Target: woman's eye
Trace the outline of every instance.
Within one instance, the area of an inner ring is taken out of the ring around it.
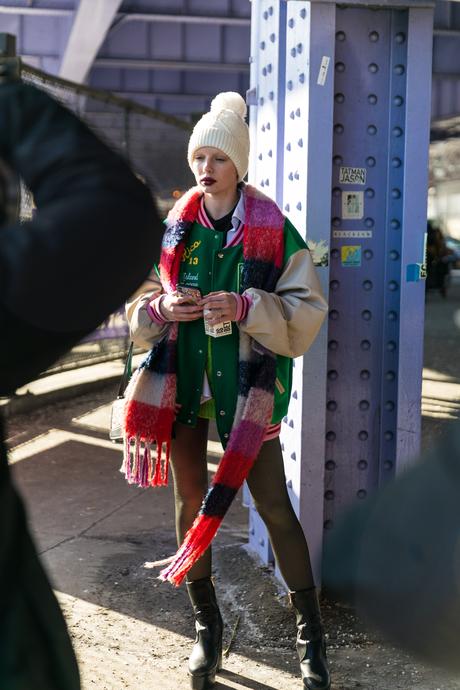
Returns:
[[[221,158],[220,158],[215,159],[219,162],[226,162],[227,159]]]

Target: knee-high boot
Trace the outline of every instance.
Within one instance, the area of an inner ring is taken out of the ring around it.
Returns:
[[[191,680],[191,689],[196,690],[206,690],[214,685],[216,673],[222,668],[222,639],[223,623],[217,602],[214,588],[211,578],[208,577],[186,583],[189,596],[194,610],[196,633],[195,643],[189,661],[189,672]]]
[[[303,684],[303,688],[307,690],[330,690],[330,677],[327,660],[324,635],[318,598],[315,587],[308,589],[290,592],[290,599],[296,614],[297,632],[297,650],[299,657]]]

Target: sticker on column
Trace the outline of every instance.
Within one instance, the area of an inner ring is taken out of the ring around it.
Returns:
[[[324,87],[326,80],[329,66],[330,62],[330,57],[326,56],[323,56],[322,59],[318,75],[317,84]]]
[[[418,263],[408,264],[406,268],[406,282],[418,282],[427,276],[422,275],[422,267],[425,265]]]
[[[427,277],[427,233],[424,233],[423,252],[423,256],[422,263],[416,263],[408,264],[406,268],[406,282],[417,282],[421,280],[425,280]]]
[[[333,238],[350,238],[371,239],[373,235],[372,230],[336,230],[334,229],[332,233]]]
[[[342,266],[347,267],[361,267],[361,245],[347,245],[341,247],[341,260]]]
[[[366,185],[366,168],[346,167],[341,167],[339,173],[339,183],[344,184],[353,184]]]
[[[346,191],[342,193],[342,219],[362,219],[364,214],[364,193],[355,191]]]
[[[423,263],[421,264],[420,271],[420,278],[422,279],[426,279],[427,277],[427,233],[424,233],[424,237],[423,258]]]

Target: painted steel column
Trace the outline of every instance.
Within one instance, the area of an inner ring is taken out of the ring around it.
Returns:
[[[251,181],[272,196],[305,237],[315,255],[330,304],[328,324],[309,353],[295,362],[292,401],[283,426],[282,439],[289,494],[310,543],[315,574],[319,583],[323,525],[327,533],[342,510],[352,502],[363,500],[382,483],[393,478],[417,451],[419,443],[424,301],[423,260],[426,219],[433,5],[428,0],[365,2],[351,0],[346,4],[325,0],[253,1],[253,67],[251,73],[253,155],[251,162]],[[281,50],[284,34],[285,59],[274,60]],[[263,540],[264,527],[258,523],[257,538]],[[260,553],[256,538],[249,545]]]
[[[313,5],[305,1],[277,2],[261,0],[252,0],[251,88],[248,94],[252,146],[250,168],[250,181],[274,198],[310,245],[322,267],[318,269],[326,293],[328,283],[328,251],[330,228],[330,184],[332,163],[333,68],[335,6]],[[320,578],[323,518],[324,442],[325,416],[326,332],[326,327],[305,358],[298,358],[294,363],[292,396],[288,414],[284,420],[281,438],[285,463],[287,487],[293,505],[306,533],[312,553],[316,578]],[[264,525],[252,506],[250,510],[249,546],[266,562],[273,559]],[[307,176],[310,167],[316,174]]]
[[[282,204],[283,166],[284,110],[286,49],[286,3],[272,0],[252,0],[252,10],[251,14],[252,30],[251,49],[257,52],[251,56],[251,85],[249,102],[253,107],[250,113],[252,134],[250,158],[251,183],[261,188],[263,192],[275,200],[278,204]]]
[[[391,479],[417,450],[420,436],[420,400],[422,368],[424,295],[422,263],[426,222],[431,60],[431,33],[432,9],[408,7],[369,9],[354,3],[353,7],[337,7],[335,83],[334,144],[332,190],[332,225],[326,450],[325,527],[329,530],[342,509],[355,500],[363,500],[382,483]]]
[[[332,169],[332,145],[335,32],[335,6],[291,0],[287,3],[284,161],[283,210],[310,246],[324,291],[327,296],[329,277],[328,258],[330,235],[330,192]],[[326,407],[327,330],[326,322],[313,346],[306,355],[294,361],[292,396],[287,416],[284,421],[281,434],[288,491],[293,505],[308,540],[316,581],[320,582],[323,531],[324,443]]]
[[[258,187],[281,206],[282,202],[283,174],[284,104],[286,20],[286,3],[272,0],[252,0],[251,17],[251,81],[247,99],[250,106],[250,121],[251,143],[249,182]],[[249,503],[249,548],[259,556],[264,563],[273,563],[273,555],[265,526],[254,506],[246,489],[245,498]]]
[[[427,209],[427,197],[429,166],[429,154],[428,145],[430,132],[432,52],[426,48],[432,44],[433,20],[433,10],[428,8],[414,8],[409,10],[408,31],[408,54],[405,139],[407,170],[404,187],[403,228],[401,253],[403,268],[402,280],[407,284],[401,295],[401,315],[399,339],[402,346],[399,353],[399,368],[396,460],[397,470],[401,469],[419,453],[420,448],[421,420],[420,411],[423,359],[423,342],[425,286],[423,276],[425,257],[425,240]],[[418,340],[413,339],[414,333],[420,334]]]

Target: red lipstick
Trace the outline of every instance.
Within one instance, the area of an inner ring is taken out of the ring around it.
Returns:
[[[209,177],[205,177],[200,180],[201,184],[205,186],[209,186],[215,183],[217,181],[213,178]]]

